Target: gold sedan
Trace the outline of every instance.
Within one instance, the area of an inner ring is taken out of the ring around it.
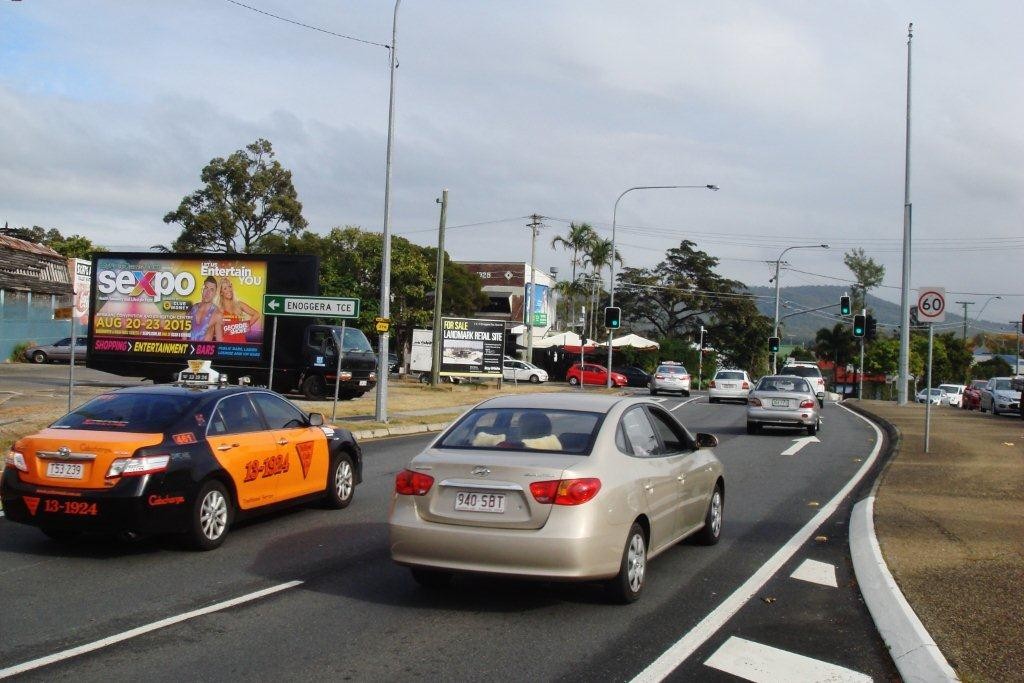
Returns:
[[[720,539],[724,506],[724,468],[711,450],[719,442],[712,434],[692,435],[668,412],[650,400],[612,396],[553,393],[501,397],[485,401],[466,413],[397,475],[389,520],[391,558],[410,567],[415,580],[428,587],[445,586],[458,571],[550,580],[603,580],[615,601],[632,602],[644,591],[647,561],[694,533],[702,544],[713,545]]]

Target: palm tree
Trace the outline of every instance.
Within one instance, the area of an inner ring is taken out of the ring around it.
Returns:
[[[566,236],[556,235],[551,242],[551,249],[561,247],[572,252],[571,264],[572,268],[572,277],[571,282],[575,283],[577,279],[577,266],[582,267],[584,263],[583,258],[590,246],[597,238],[596,231],[586,222],[579,223],[571,222]],[[575,291],[572,295],[572,307],[575,308]]]
[[[605,239],[595,238],[591,243],[587,252],[584,256],[584,263],[592,268],[593,275],[599,283],[601,280],[601,272],[604,267],[611,267],[613,260],[621,264],[623,261],[619,252],[613,246],[613,242],[609,239]],[[596,288],[595,300],[592,304],[592,310],[596,311],[597,304],[596,299],[600,292],[600,285]],[[591,316],[593,321],[595,316]]]

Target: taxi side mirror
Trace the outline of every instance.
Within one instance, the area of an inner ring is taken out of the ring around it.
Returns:
[[[317,412],[309,413],[309,422],[310,426],[317,427],[324,425],[324,418],[322,414]]]
[[[697,448],[714,448],[719,445],[719,441],[715,435],[706,433],[697,433],[695,437]]]

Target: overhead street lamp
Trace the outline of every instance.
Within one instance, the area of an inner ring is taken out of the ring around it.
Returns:
[[[775,274],[774,278],[775,288],[775,300],[773,330],[772,337],[778,337],[780,294],[779,280],[780,270],[780,265],[782,258],[788,251],[796,249],[813,248],[817,248],[830,249],[829,244],[817,244],[815,245],[798,245],[789,247],[783,250],[775,261]],[[775,374],[777,367],[777,353],[773,351],[772,358],[772,374]]]
[[[612,250],[610,262],[610,281],[609,285],[610,295],[610,308],[615,306],[615,282],[614,277],[616,245],[617,208],[620,200],[628,193],[637,190],[670,189],[703,189],[718,191],[719,187],[710,183],[705,185],[674,185],[652,186],[637,186],[629,188],[621,193],[615,201],[613,209],[612,236]],[[612,388],[612,376],[611,372],[612,362],[612,352],[613,330],[609,329],[608,338],[608,355],[606,388]]]
[[[975,319],[976,324],[980,319],[980,317],[987,306],[991,301],[996,300],[1001,300],[1003,296],[999,295],[993,295],[988,298],[984,303],[978,313]]]

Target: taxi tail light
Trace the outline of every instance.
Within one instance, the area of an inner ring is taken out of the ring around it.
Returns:
[[[428,493],[434,482],[434,478],[428,475],[421,473],[405,469],[396,474],[395,485],[395,492],[400,495],[411,495],[422,496]]]
[[[754,406],[761,406],[762,402],[758,398],[754,397],[750,397],[749,399],[748,397],[748,404]]]
[[[539,503],[571,506],[584,503],[594,498],[602,487],[599,478],[580,478],[576,479],[553,480],[538,482],[531,482],[530,487],[531,493]]]
[[[805,400],[800,403],[800,408],[813,408],[815,405],[815,401],[809,400]]]
[[[715,380],[711,380],[709,383],[709,388],[716,388]]]
[[[742,389],[748,390],[749,388],[749,383],[746,381],[745,380],[742,384]]]
[[[142,476],[161,472],[166,470],[170,459],[170,455],[149,455],[137,457],[115,459],[111,464],[105,478]]]
[[[28,472],[28,467],[23,453],[13,450],[10,450],[5,459],[5,464],[21,471]]]

